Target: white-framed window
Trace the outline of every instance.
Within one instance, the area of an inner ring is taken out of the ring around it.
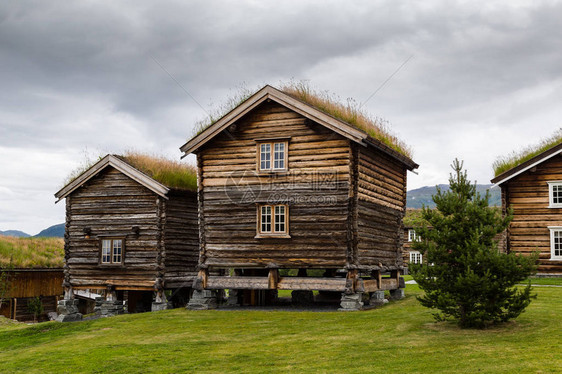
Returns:
[[[258,167],[259,171],[275,172],[276,171],[287,171],[287,152],[288,144],[285,140],[280,142],[263,143],[258,143],[258,152],[259,156],[258,163]]]
[[[284,235],[288,234],[288,218],[289,214],[287,205],[283,204],[279,205],[260,205],[258,208],[258,234],[263,235]]]
[[[558,227],[549,227],[550,233],[551,258],[551,260],[562,260],[562,226]]]
[[[553,182],[548,182],[549,188],[549,208],[562,208],[562,181],[551,181]]]
[[[123,244],[123,239],[101,239],[101,253],[100,264],[122,264],[124,251]]]
[[[422,263],[422,254],[418,251],[410,251],[410,263],[417,264],[418,264]]]
[[[411,242],[418,240],[418,237],[414,229],[409,229],[408,232],[408,241]]]

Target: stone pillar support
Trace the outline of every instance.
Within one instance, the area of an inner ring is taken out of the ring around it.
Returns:
[[[363,307],[362,296],[362,292],[351,293],[347,293],[342,293],[339,311],[360,311]]]
[[[217,304],[217,292],[213,290],[194,290],[192,295],[186,308],[190,310],[201,310],[216,309],[218,305]]]

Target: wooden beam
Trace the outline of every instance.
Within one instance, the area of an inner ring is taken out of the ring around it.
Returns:
[[[208,276],[206,289],[244,289],[265,290],[269,289],[292,290],[309,290],[332,291],[344,291],[346,286],[347,279],[343,278],[326,278],[304,277],[279,277],[276,286],[272,287],[271,281],[276,269],[271,269],[274,270],[268,277],[250,276],[233,277],[229,276]]]
[[[208,276],[207,283],[204,289],[262,289],[264,290],[269,289],[269,284],[268,277],[248,276]]]
[[[308,290],[331,291],[339,291],[343,292],[345,290],[347,279],[343,278],[317,278],[309,277],[305,278],[293,277],[283,277],[279,280],[278,289],[285,290]]]
[[[397,270],[392,270],[391,273],[390,278],[395,279],[398,283],[399,285],[400,272]]]
[[[367,280],[363,280],[363,292],[372,292],[377,291],[379,290],[379,286],[378,279],[369,279]]]
[[[198,277],[201,281],[201,287],[204,289],[206,289],[208,285],[208,269],[201,269],[200,271],[199,269]]]
[[[268,288],[271,289],[277,289],[278,284],[279,280],[279,273],[278,269],[271,269],[269,270],[268,279]]]
[[[120,291],[154,291],[154,287],[144,287],[126,286],[121,287],[116,285],[115,290]]]
[[[381,290],[392,290],[397,289],[399,288],[399,284],[397,279],[393,278],[382,278],[381,287],[378,288]]]

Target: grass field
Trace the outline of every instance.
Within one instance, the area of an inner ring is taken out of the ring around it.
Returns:
[[[562,363],[562,289],[555,287],[536,287],[538,297],[518,319],[505,325],[484,330],[461,330],[451,323],[434,323],[429,311],[419,305],[414,296],[419,292],[416,285],[407,285],[407,298],[374,310],[359,312],[220,311],[188,311],[181,309],[65,324],[47,323],[32,325],[0,323],[0,372],[49,373],[53,372],[128,373],[231,372],[260,373],[266,372],[393,373],[559,373]]]
[[[21,238],[9,236],[4,236],[0,235],[0,267],[12,266],[18,268],[55,267],[62,267],[64,255],[64,240],[61,238],[36,238],[32,237],[26,238]]]

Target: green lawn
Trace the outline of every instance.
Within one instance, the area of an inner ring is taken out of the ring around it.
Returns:
[[[533,285],[553,285],[562,286],[562,277],[552,278],[539,278],[531,277],[530,280]]]
[[[0,372],[50,373],[55,372],[129,373],[230,372],[261,373],[265,372],[400,373],[555,373],[562,368],[562,289],[554,287],[536,287],[538,297],[517,321],[485,330],[461,330],[451,323],[434,323],[429,311],[419,305],[414,296],[419,291],[416,285],[408,285],[406,299],[388,304],[380,309],[358,312],[188,311],[182,309],[153,313],[130,315],[69,324],[47,323],[30,326],[22,324],[0,324]]]

